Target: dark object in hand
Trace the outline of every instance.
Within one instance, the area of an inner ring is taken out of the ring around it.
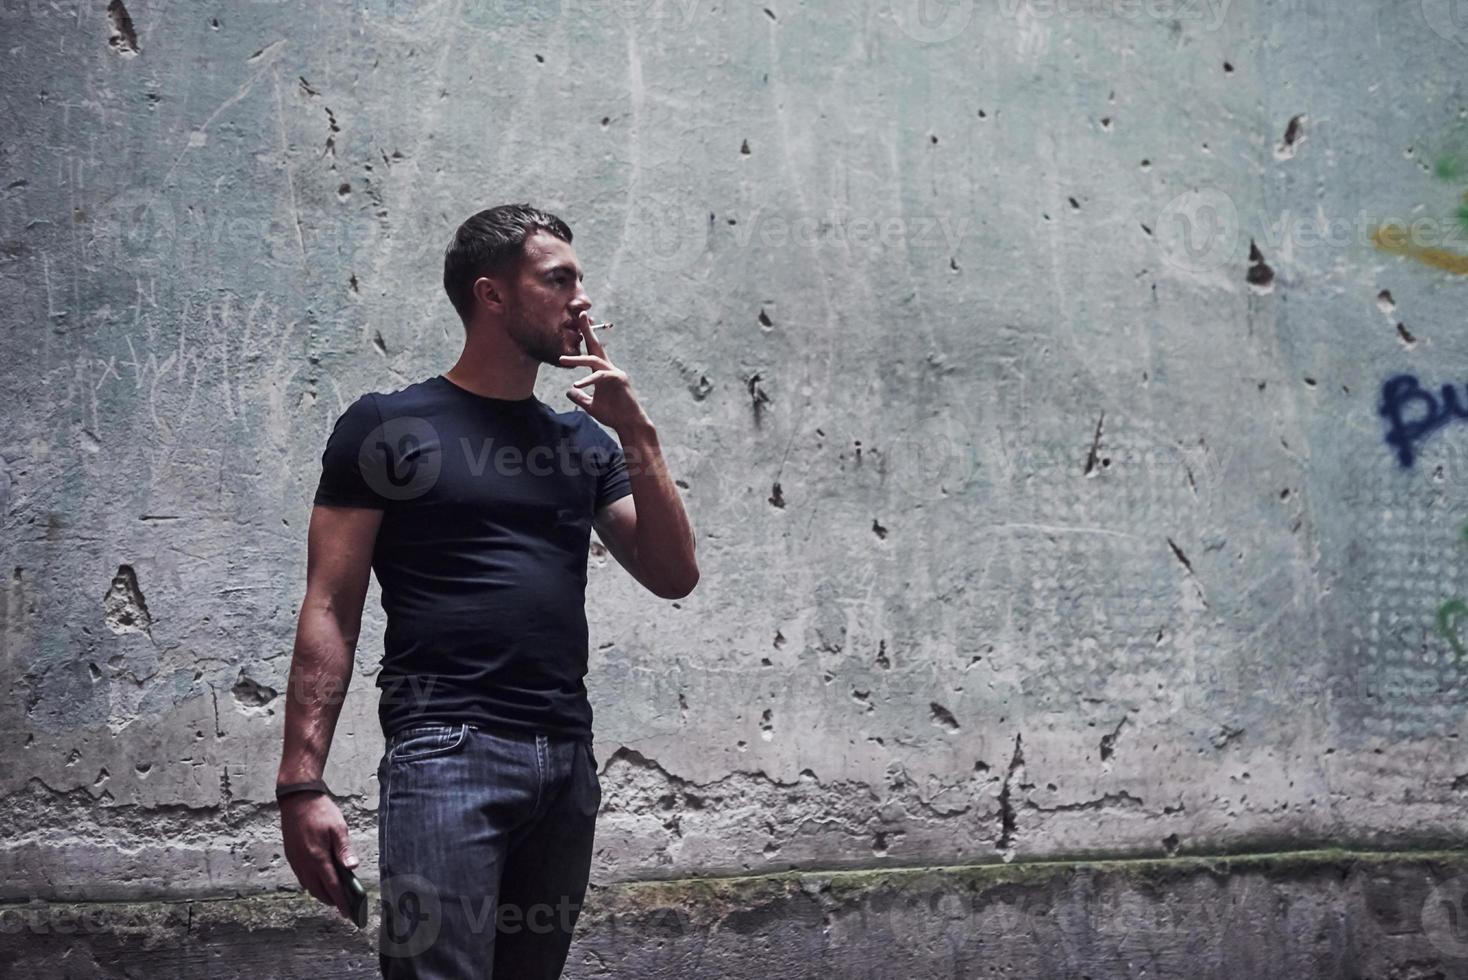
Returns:
[[[333,854],[333,863],[336,868],[340,884],[348,902],[352,920],[360,929],[367,925],[367,911],[368,907],[366,891],[351,869],[345,868]]]

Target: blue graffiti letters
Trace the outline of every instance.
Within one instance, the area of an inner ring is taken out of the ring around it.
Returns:
[[[1383,383],[1379,413],[1387,419],[1389,428],[1385,438],[1387,443],[1394,448],[1401,467],[1412,467],[1415,458],[1414,447],[1416,443],[1455,419],[1468,419],[1468,411],[1460,402],[1458,393],[1451,384],[1443,384],[1438,398],[1423,388],[1415,376],[1403,374],[1391,377]],[[1422,405],[1420,417],[1404,418],[1408,408],[1413,402]]]

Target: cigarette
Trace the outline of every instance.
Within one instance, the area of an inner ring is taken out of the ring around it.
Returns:
[[[591,329],[595,330],[606,329],[611,329],[614,325],[614,323],[608,322],[607,323],[591,324]]]

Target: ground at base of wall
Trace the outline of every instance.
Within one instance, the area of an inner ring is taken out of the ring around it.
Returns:
[[[752,877],[623,883],[592,887],[564,975],[568,978],[758,978],[997,978],[1024,980],[1141,978],[1327,980],[1455,980],[1468,977],[1468,852],[1377,853],[1320,851],[1273,855],[1073,862],[787,874]],[[172,902],[32,903],[0,905],[0,975],[33,978],[356,978],[378,975],[376,891],[371,919],[360,931],[299,893]]]

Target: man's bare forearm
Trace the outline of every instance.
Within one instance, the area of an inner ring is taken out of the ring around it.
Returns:
[[[330,610],[307,602],[303,606],[299,620],[288,685],[284,724],[284,745],[277,780],[280,784],[321,779],[343,699],[349,684],[357,637],[355,628],[349,631]]]
[[[680,496],[664,462],[657,433],[651,423],[645,421],[618,431],[624,454],[637,511],[635,554],[639,565],[651,575],[655,573],[661,591],[670,595],[685,595],[692,591],[699,577],[693,532]]]

